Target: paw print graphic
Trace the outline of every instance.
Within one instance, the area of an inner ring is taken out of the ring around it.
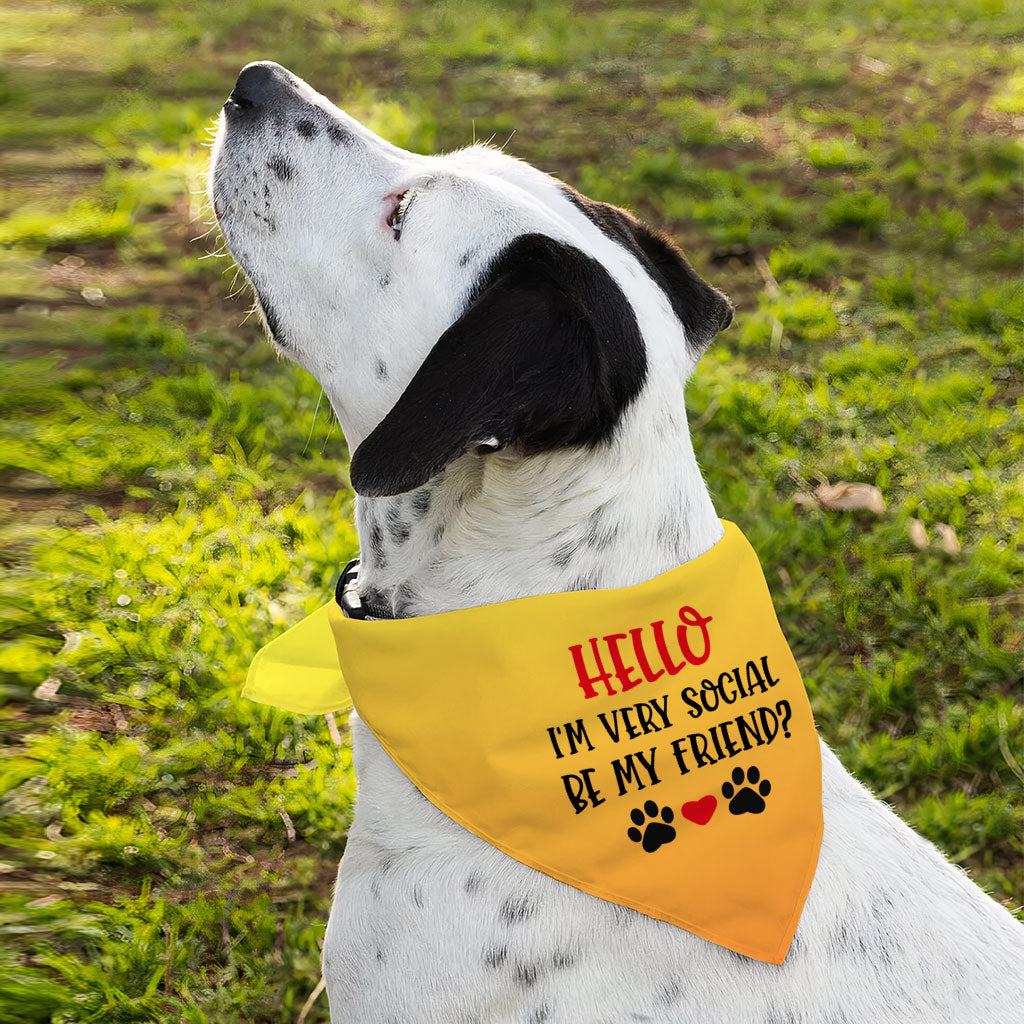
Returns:
[[[671,825],[674,815],[672,810],[667,805],[661,808],[659,821],[659,809],[656,801],[648,800],[643,804],[643,809],[637,808],[631,812],[630,817],[635,827],[628,828],[627,835],[633,842],[640,843],[643,850],[648,853],[652,853],[676,839],[676,829]]]
[[[728,808],[732,814],[737,815],[746,813],[761,814],[766,808],[765,798],[771,793],[771,783],[766,779],[761,779],[759,769],[752,765],[747,771],[737,766],[732,773],[732,781],[723,783],[721,791],[724,798],[729,801]]]

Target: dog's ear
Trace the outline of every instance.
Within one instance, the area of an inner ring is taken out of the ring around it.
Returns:
[[[524,235],[498,256],[486,273],[462,316],[440,337],[395,405],[359,446],[352,458],[350,476],[355,491],[368,497],[403,493],[422,485],[469,449],[495,450],[514,444],[529,454],[566,446],[597,443],[609,437],[623,410],[641,389],[646,375],[646,356],[634,313],[618,285],[598,262],[572,247],[540,235]]]
[[[607,235],[622,243],[641,263],[666,294],[676,315],[684,326],[686,342],[696,361],[701,356],[717,333],[729,326],[733,318],[733,308],[728,298],[698,275],[674,241],[667,235],[641,222],[626,210],[587,198],[568,186],[563,186],[563,190],[569,200]]]
[[[674,241],[666,235],[639,221],[634,221],[633,236],[638,246],[647,257],[657,274],[677,316],[684,325],[686,341],[696,360],[701,356],[715,336],[730,325],[733,319],[734,309],[728,298],[698,275]]]

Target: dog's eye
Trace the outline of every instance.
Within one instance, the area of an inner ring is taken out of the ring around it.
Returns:
[[[403,221],[413,194],[407,190],[389,198],[395,204],[386,219],[387,226],[393,231],[395,240],[400,239]]]

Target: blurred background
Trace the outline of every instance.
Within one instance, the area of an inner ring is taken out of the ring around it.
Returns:
[[[264,57],[283,63],[388,140],[423,153],[486,140],[672,233],[704,276],[733,296],[739,315],[703,358],[687,394],[695,447],[720,514],[739,523],[758,550],[823,733],[847,766],[1008,907],[1024,902],[1024,709],[1020,668],[1024,609],[1022,189],[1024,7],[1004,0],[717,0],[714,4],[596,0],[484,4],[258,0],[7,2],[0,13],[3,192],[0,231],[3,368],[0,526],[3,536],[0,801],[0,1019],[28,1022],[325,1022],[318,958],[337,860],[343,851],[354,788],[344,721],[298,718],[237,698],[252,652],[329,597],[339,568],[356,551],[345,444],[312,378],[274,356],[249,311],[252,299],[222,248],[203,195],[207,135],[241,65]]]

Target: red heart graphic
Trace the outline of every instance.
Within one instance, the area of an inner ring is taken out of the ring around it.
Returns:
[[[687,802],[682,805],[681,812],[684,818],[702,826],[708,823],[717,809],[717,800],[714,795],[709,794],[696,801]]]

